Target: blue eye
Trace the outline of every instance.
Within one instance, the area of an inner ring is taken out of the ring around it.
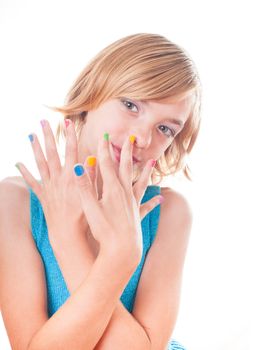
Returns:
[[[175,135],[175,131],[172,129],[164,125],[159,126],[161,127],[161,126],[168,129],[169,132],[170,130],[170,134],[167,135],[166,133],[163,133],[169,137],[172,137],[170,136],[174,137]]]
[[[138,108],[135,104],[128,100],[122,100],[122,104],[123,102],[129,110],[133,110],[129,107],[133,106],[137,108],[137,112],[138,110]]]

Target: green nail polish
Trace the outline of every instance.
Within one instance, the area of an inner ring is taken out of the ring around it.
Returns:
[[[109,134],[108,133],[104,133],[104,140],[109,141]]]
[[[20,170],[19,165],[19,163],[16,163],[15,166],[18,170]]]

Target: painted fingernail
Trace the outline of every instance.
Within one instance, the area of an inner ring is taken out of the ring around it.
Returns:
[[[109,133],[104,133],[104,140],[109,141]]]
[[[20,172],[20,165],[21,164],[17,163],[16,162],[15,166]]]
[[[69,119],[65,119],[65,123],[66,129],[70,124],[70,120]]]
[[[32,134],[29,134],[28,137],[31,142],[35,141],[34,140],[34,138]]]
[[[84,174],[84,167],[81,165],[79,164],[74,166],[74,171],[77,176],[80,176]]]
[[[87,159],[87,164],[92,167],[93,166],[97,165],[96,164],[96,157],[92,156],[88,156]]]
[[[161,194],[158,199],[160,204],[164,201],[164,198]]]
[[[134,144],[136,137],[137,136],[131,135],[129,138],[131,144]]]
[[[152,159],[150,162],[150,166],[153,167],[155,166],[156,162],[156,160]]]
[[[40,120],[40,123],[42,127],[45,127],[46,124],[46,120]]]

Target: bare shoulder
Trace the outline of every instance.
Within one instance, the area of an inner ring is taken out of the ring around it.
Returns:
[[[172,247],[168,249],[173,249],[175,245],[181,248],[180,253],[185,259],[185,253],[188,243],[192,225],[193,218],[193,214],[191,206],[188,200],[184,195],[177,191],[169,187],[161,187],[161,193],[164,198],[164,200],[161,205],[160,218],[159,222],[158,229],[154,243],[158,245],[163,249],[167,246]]]
[[[1,219],[3,220],[5,219],[20,220],[21,226],[22,224],[26,227],[30,228],[29,193],[26,185],[22,177],[18,176],[4,178],[0,183],[0,209],[3,214]]]
[[[161,193],[163,196],[165,200],[164,201],[161,205],[161,210],[163,215],[169,217],[170,214],[172,217],[176,215],[179,217],[182,216],[184,220],[185,219],[192,220],[193,215],[192,208],[188,200],[184,195],[177,191],[176,191],[169,187],[161,187]]]

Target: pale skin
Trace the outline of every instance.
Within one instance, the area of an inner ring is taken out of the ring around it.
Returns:
[[[162,124],[179,132],[179,127],[167,121],[168,117],[175,117],[185,123],[188,110],[188,102],[166,103],[151,102],[145,105],[137,101],[140,111],[130,111],[124,103],[117,99],[108,101],[94,111],[89,112],[79,140],[77,154],[75,149],[76,140],[72,123],[67,127],[67,148],[65,165],[62,169],[56,153],[49,124],[43,128],[47,150],[47,157],[51,162],[42,159],[37,140],[32,145],[40,172],[47,185],[40,189],[36,186],[36,193],[43,204],[51,244],[71,294],[69,300],[48,320],[40,318],[40,326],[33,327],[33,333],[29,332],[24,346],[16,347],[22,349],[30,349],[57,348],[57,343],[62,345],[58,348],[97,349],[165,349],[174,324],[177,311],[172,311],[166,319],[159,322],[158,305],[154,304],[153,294],[148,291],[152,285],[162,288],[161,281],[151,266],[165,268],[172,276],[171,296],[175,279],[177,295],[171,306],[165,292],[165,307],[178,306],[178,290],[191,222],[190,211],[183,197],[167,189],[162,190],[165,200],[161,207],[161,214],[156,243],[146,262],[139,285],[135,306],[132,315],[127,311],[119,300],[122,291],[128,282],[140,260],[142,245],[139,221],[159,203],[156,196],[140,207],[140,201],[148,184],[149,177],[152,169],[149,165],[150,159],[157,159],[173,141],[173,137],[166,137],[160,128]],[[108,132],[113,143],[122,148],[120,163],[116,160],[110,143],[102,140],[103,132]],[[71,170],[74,163],[85,163],[85,174],[81,177],[76,177]],[[86,165],[86,157],[91,154],[97,156],[98,165],[90,170]],[[139,179],[132,187],[133,167],[138,165],[142,171]],[[22,175],[35,191],[35,185],[25,167],[21,166]],[[180,230],[175,239],[166,235],[170,222],[173,230]],[[173,258],[172,262],[167,264],[167,258],[162,251],[168,247]],[[106,285],[109,292],[104,298],[104,303],[99,303],[101,290],[105,290]],[[129,143],[128,135],[136,135],[136,141],[133,145]],[[16,339],[15,330],[10,322],[10,334]],[[5,180],[0,186],[11,186],[12,180]],[[185,213],[182,219],[177,217],[176,213],[181,210]],[[133,165],[132,155],[142,161]],[[115,279],[116,283],[109,284],[111,274]],[[117,189],[111,198],[113,183]],[[179,248],[173,255],[173,250],[179,242]],[[90,312],[82,313],[81,305]],[[165,319],[165,309],[159,317]],[[65,185],[74,190],[65,191]],[[93,216],[102,218],[94,222]],[[70,198],[60,197],[71,193]],[[112,213],[113,208],[117,208],[116,213]],[[162,302],[158,295],[157,303]],[[65,181],[69,175],[71,181]],[[4,293],[1,302],[6,299]],[[90,324],[98,326],[90,328]],[[153,307],[153,314],[149,309]]]

